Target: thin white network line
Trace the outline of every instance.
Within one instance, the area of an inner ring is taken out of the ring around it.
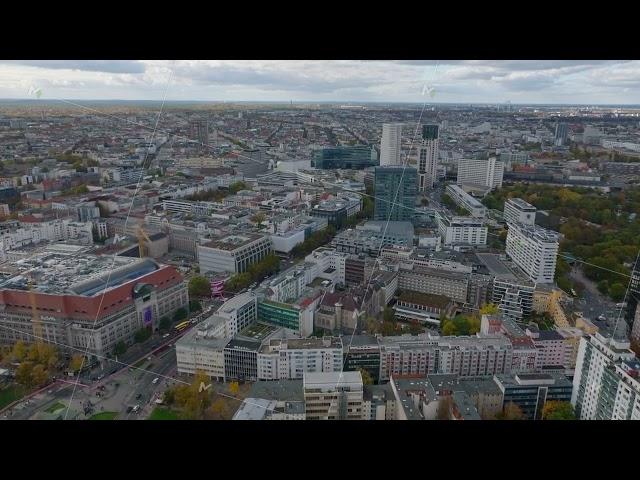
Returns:
[[[94,354],[96,358],[104,359],[124,366],[132,369],[141,371],[145,373],[150,373],[155,376],[170,380],[189,386],[194,384],[175,377],[165,375],[151,370],[136,366],[132,364],[112,359],[102,355]],[[241,402],[243,402],[267,410],[265,411],[277,412],[277,409],[269,409],[261,405],[221,392],[214,392],[218,395]],[[30,336],[37,340],[38,339],[46,340],[43,337],[39,336],[32,333],[12,328],[4,325],[0,325],[0,328]],[[48,343],[68,349],[76,351],[85,352],[83,349],[59,342],[51,341],[46,341]]]
[[[100,315],[103,303],[109,284],[115,263],[117,252],[114,251],[112,263],[105,284],[105,290],[103,291],[94,322],[92,328],[94,328]],[[129,209],[126,217],[124,226],[125,230],[131,211],[132,211],[135,199],[139,190],[140,184],[144,175],[144,168],[140,174],[139,180],[133,195]],[[155,124],[156,128],[163,112],[167,93],[171,78],[171,73],[170,73],[165,90],[160,110]],[[74,386],[69,403],[65,412],[64,420],[67,419],[68,413],[76,391],[79,380],[74,385]],[[144,166],[147,160],[153,139],[155,136],[155,128],[151,136],[151,140],[149,141],[146,154],[142,164]],[[87,347],[82,359],[80,369],[81,371],[84,364],[86,356],[90,348],[90,339],[87,337]]]
[[[395,193],[393,202],[395,203],[401,188],[402,188],[402,182],[407,166],[409,163],[409,157],[413,149],[413,146],[417,137],[422,117],[427,103],[426,100],[423,104],[422,108],[411,143],[410,148],[405,160],[399,182]],[[354,336],[357,329],[357,318],[356,323],[352,332],[340,375],[336,384],[335,389],[339,387],[342,382],[344,375],[344,368],[347,362],[347,361]],[[362,301],[359,309],[361,311],[367,296],[371,280],[376,270],[379,261],[379,257],[375,262],[370,275],[364,292]],[[380,243],[380,248],[378,253],[378,257],[382,250],[384,244],[384,240],[394,209],[391,205],[385,227]]]

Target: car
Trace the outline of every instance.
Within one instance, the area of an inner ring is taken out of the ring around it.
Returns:
[[[140,407],[141,406],[137,404],[137,405],[134,406],[132,411],[134,412],[132,413],[137,413],[139,411]]]
[[[163,339],[168,337],[171,335],[168,333],[164,334],[162,337]]]
[[[139,400],[142,396],[142,395],[140,392],[137,396],[136,394],[136,400]]]
[[[159,379],[159,377],[157,377],[152,381],[152,385],[153,383],[154,385],[158,383]]]
[[[127,415],[128,414],[132,412],[131,411],[133,410],[133,407],[129,406],[128,406],[126,410]]]

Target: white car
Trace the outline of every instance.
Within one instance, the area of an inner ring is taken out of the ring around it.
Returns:
[[[152,384],[157,384],[159,380],[159,377],[156,377],[152,382]]]

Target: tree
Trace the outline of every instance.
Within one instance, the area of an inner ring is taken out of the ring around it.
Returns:
[[[197,300],[193,299],[195,300],[190,301],[189,305],[190,307],[190,311],[194,312],[202,310],[202,308],[201,303]]]
[[[174,312],[173,319],[174,323],[182,320],[188,317],[188,315],[187,311],[183,308],[180,308]]]
[[[28,348],[22,340],[18,340],[14,345],[12,353],[13,358],[18,362],[22,362],[26,357],[28,353]]]
[[[83,358],[84,359],[83,355],[79,354],[74,354],[71,359],[69,363],[69,369],[70,371],[75,373],[79,371],[82,367],[84,364]]]
[[[504,407],[502,412],[496,415],[496,419],[501,420],[524,420],[525,418],[524,414],[520,407],[516,404],[512,402],[508,402]]]
[[[148,328],[142,328],[135,332],[134,337],[135,342],[137,343],[141,343],[145,341],[150,337],[152,333],[150,328],[146,327]]]
[[[542,416],[543,420],[576,420],[573,407],[570,402],[556,401],[547,401],[543,409]]]
[[[127,345],[124,341],[120,341],[115,345],[114,350],[114,354],[117,355],[121,355],[125,353],[127,349]]]
[[[237,395],[239,391],[239,385],[237,381],[232,381],[229,386],[229,390],[232,395]]]
[[[190,297],[211,297],[211,286],[209,280],[205,277],[200,275],[196,275],[189,280],[188,289]]]
[[[621,283],[617,282],[612,284],[611,284],[609,288],[609,296],[615,301],[619,301],[623,299],[625,295],[626,291],[626,287]]]
[[[32,387],[32,374],[33,364],[30,362],[22,362],[15,372],[15,378],[18,383],[28,388]]]
[[[43,385],[49,378],[49,372],[44,365],[40,364],[36,364],[33,368],[31,372],[31,381],[32,385],[37,386]]]
[[[362,379],[362,381],[364,385],[370,385],[374,384],[374,382],[373,378],[370,373],[367,370],[360,368],[357,370],[361,373]]]
[[[498,306],[492,303],[488,303],[490,304],[485,304],[479,311],[480,315],[494,315],[499,313],[499,309]]]
[[[389,307],[385,307],[383,313],[383,321],[386,322],[394,322],[395,320],[395,311],[393,308]]]
[[[251,221],[257,225],[259,225],[266,220],[266,215],[262,212],[259,211],[251,217]]]
[[[453,400],[451,395],[445,395],[441,397],[438,403],[437,414],[437,420],[450,420],[450,414],[453,404]]]
[[[171,326],[171,320],[169,317],[165,316],[160,319],[159,325],[159,329],[163,331],[169,330]]]

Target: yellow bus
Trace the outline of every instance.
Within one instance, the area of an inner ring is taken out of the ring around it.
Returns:
[[[187,320],[188,321],[184,321],[178,324],[174,327],[177,332],[179,332],[183,330],[188,326],[189,326],[190,322]]]

